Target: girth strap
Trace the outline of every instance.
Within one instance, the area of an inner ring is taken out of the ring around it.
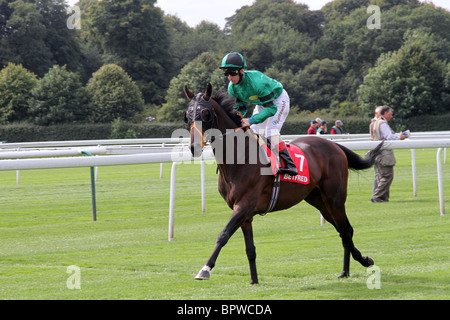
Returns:
[[[280,188],[281,182],[280,184],[280,179],[281,175],[279,174],[277,174],[275,178],[272,193],[271,200],[270,200],[268,208],[264,214],[260,214],[263,215],[264,215],[270,212],[274,209],[278,199]]]

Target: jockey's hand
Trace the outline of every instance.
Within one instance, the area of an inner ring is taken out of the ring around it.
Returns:
[[[247,118],[243,118],[241,121],[241,125],[244,127],[249,127],[250,125],[249,119]]]

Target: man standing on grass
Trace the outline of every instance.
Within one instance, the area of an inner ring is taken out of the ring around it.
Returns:
[[[393,150],[384,149],[375,159],[375,166],[377,185],[373,192],[371,202],[389,202],[389,190],[394,177],[394,170],[393,168],[396,163],[396,161]],[[383,106],[380,111],[380,117],[374,122],[373,129],[374,140],[404,140],[407,136],[407,132],[399,133],[394,133],[388,125],[388,121],[392,119],[393,115],[393,109],[387,106]]]

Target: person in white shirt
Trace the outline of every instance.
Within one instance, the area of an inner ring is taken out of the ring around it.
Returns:
[[[375,160],[375,167],[377,184],[373,191],[371,202],[388,202],[390,194],[389,195],[391,185],[394,177],[394,168],[396,161],[393,150],[384,149],[381,153]],[[380,111],[380,116],[374,123],[372,127],[373,140],[404,140],[408,136],[406,132],[402,133],[396,133],[392,131],[387,122],[392,119],[394,110],[388,106],[383,106]]]

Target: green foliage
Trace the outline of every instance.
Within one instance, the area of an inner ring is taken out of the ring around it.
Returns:
[[[343,69],[343,63],[338,60],[331,60],[327,58],[322,60],[315,60],[302,71],[299,76],[300,84],[303,89],[307,93],[304,101],[301,103],[302,109],[313,110],[328,108],[333,100],[340,100],[336,95],[335,87],[344,76]]]
[[[0,51],[0,61],[1,65],[5,65],[9,62],[13,62],[22,64],[27,68],[33,70],[39,74],[43,74],[51,65],[51,52],[45,44],[45,26],[41,15],[39,12],[36,4],[20,0],[14,2],[6,1],[2,1],[2,11],[10,14],[6,17],[5,15],[5,23],[2,34],[2,45]]]
[[[0,140],[10,142],[23,142],[46,141],[82,140],[103,139],[109,139],[111,124],[64,124],[44,126],[40,126],[28,123],[16,123],[18,124],[0,125]]]
[[[194,28],[189,27],[177,17],[169,16],[165,19],[170,31],[171,42],[170,53],[173,58],[175,66],[170,78],[177,75],[186,64],[192,61],[198,56],[204,52],[216,52],[224,41],[225,35],[216,24],[204,21],[202,22]]]
[[[154,6],[155,0],[128,0],[124,1],[100,1],[93,4],[89,16],[89,24],[93,35],[104,53],[109,57],[108,62],[116,64],[124,68],[136,82],[142,92],[146,102],[162,102],[163,92],[170,80],[167,76],[167,70],[171,69],[172,60],[168,51],[169,45],[168,32],[163,20],[163,12],[158,8]]]
[[[95,73],[89,81],[86,88],[91,102],[91,108],[90,112],[92,113],[91,120],[94,122],[110,122],[120,117],[125,120],[132,118],[135,114],[143,109],[144,102],[140,90],[127,73],[120,67],[113,64],[109,64],[102,67]]]
[[[28,123],[23,123],[4,125],[0,125],[0,141],[15,142],[52,141],[77,140],[95,140],[115,138],[115,139],[130,138],[171,138],[174,131],[184,127],[184,122],[171,123],[153,122],[144,122],[138,124],[121,120],[116,120],[112,123],[102,123],[64,124],[44,126],[40,126]]]
[[[428,114],[439,114],[449,110],[442,101],[443,93],[448,92],[445,86],[445,80],[447,69],[447,64],[439,58],[438,54],[434,48],[438,48],[438,43],[432,35],[416,32],[409,35],[404,45],[397,51],[382,55],[375,68],[371,69],[359,91],[359,95],[362,109],[368,114],[373,114],[373,110],[376,106],[386,104],[394,107],[396,116],[402,119]]]
[[[65,66],[67,72],[76,72],[83,88],[95,71],[108,64],[118,65],[132,78],[150,109],[131,108],[129,114],[123,110],[112,116],[99,114],[91,115],[92,106],[99,101],[117,100],[111,93],[98,91],[94,103],[84,100],[78,103],[78,115],[66,109],[72,109],[78,99],[74,93],[70,107],[68,86],[56,85],[64,93],[55,98],[55,90],[46,93],[35,90],[37,100],[30,101],[34,117],[28,120],[26,110],[17,118],[0,119],[4,121],[33,121],[44,124],[78,121],[112,121],[119,116],[124,120],[141,121],[150,115],[161,121],[178,121],[187,107],[182,88],[187,84],[195,91],[203,91],[206,82],[212,82],[215,88],[226,88],[227,82],[217,69],[220,59],[229,51],[238,51],[244,54],[250,69],[256,69],[281,82],[290,95],[292,110],[308,110],[313,112],[327,108],[341,117],[352,113],[372,115],[374,106],[386,100],[397,110],[396,117],[404,121],[412,114],[417,115],[446,112],[450,101],[447,64],[450,60],[450,13],[431,4],[413,0],[335,0],[328,3],[320,10],[310,11],[307,6],[292,0],[256,0],[249,6],[243,6],[228,18],[224,31],[216,24],[205,21],[192,28],[177,17],[164,14],[154,0],[136,0],[114,1],[80,0],[77,4],[81,10],[82,30],[69,30],[65,24],[72,12],[67,12],[67,5],[64,0],[0,0],[0,69],[10,63],[21,64],[26,69],[48,82],[50,77],[45,76],[54,65]],[[366,20],[373,14],[367,12],[368,5],[378,5],[381,10],[381,29],[368,29]],[[395,74],[399,79],[386,81],[384,91],[379,89],[382,85],[373,79],[382,75],[389,77]],[[361,86],[368,87],[372,81],[377,88],[359,90]],[[61,100],[64,95],[66,102],[48,103],[51,99]]]
[[[32,89],[34,88],[37,82],[36,75],[30,72],[20,65],[17,65],[9,62],[8,65],[0,71],[0,123],[26,120],[28,116],[28,107]]]
[[[30,104],[29,112],[33,122],[39,125],[46,125],[87,120],[88,115],[86,94],[85,89],[81,84],[78,74],[66,70],[66,66],[60,67],[56,65],[40,80],[31,92],[32,96]]]
[[[184,86],[187,85],[190,90],[196,93],[204,91],[208,82],[210,82],[213,86],[214,90],[226,90],[229,81],[224,77],[222,72],[218,67],[222,57],[217,54],[207,52],[202,54],[192,61],[183,68],[178,76],[172,79],[167,94],[167,103],[162,107],[158,113],[158,120],[165,121],[181,121],[188,105],[188,101],[184,93]]]
[[[132,129],[128,127],[126,122],[120,118],[117,118],[112,122],[110,139],[133,139],[137,138],[136,132]]]
[[[323,21],[320,14],[309,11],[305,5],[288,0],[277,1],[263,0],[258,0],[251,6],[245,6],[236,12],[234,16],[229,18],[232,22],[231,37],[230,35],[233,50],[242,52],[245,56],[250,69],[254,68],[263,71],[272,67],[285,71],[290,70],[297,72],[313,60],[311,48],[313,44],[313,40],[320,37],[322,33],[320,25]]]
[[[67,28],[66,23],[68,17],[67,6],[64,0],[44,0],[40,1],[28,0],[20,0],[14,1],[0,0],[0,45],[0,66],[4,66],[9,62],[21,64],[26,68],[39,76],[43,76],[54,64],[65,65],[71,70],[83,69],[83,61],[79,45],[75,39],[75,33]]]

